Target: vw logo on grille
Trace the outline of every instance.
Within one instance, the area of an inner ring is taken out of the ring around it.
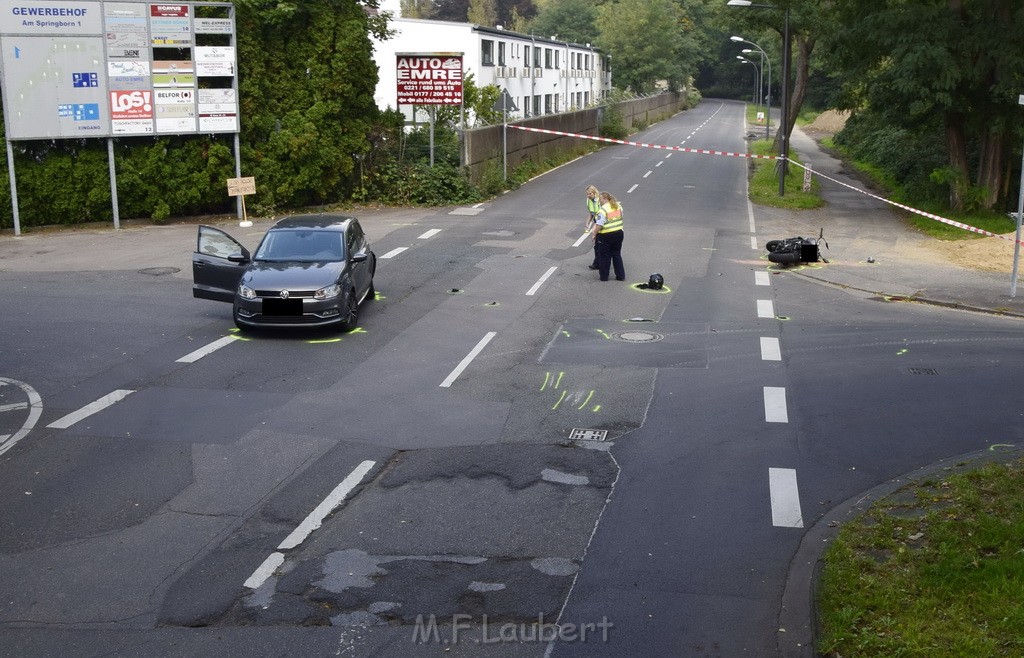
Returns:
[[[281,298],[284,299],[288,299],[290,295],[290,292],[286,289],[284,290],[283,290],[279,293]]]

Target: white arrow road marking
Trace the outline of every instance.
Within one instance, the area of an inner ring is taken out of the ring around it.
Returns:
[[[192,363],[217,350],[237,340],[238,336],[230,335],[221,338],[176,360],[176,362],[183,363]]]
[[[0,386],[11,385],[17,386],[24,391],[28,399],[26,403],[11,404],[0,407],[0,412],[13,411],[23,409],[28,409],[29,413],[25,422],[19,430],[13,434],[7,435],[0,435],[0,456],[9,450],[28,434],[34,427],[42,412],[42,405],[41,398],[35,390],[29,385],[19,381],[7,378],[0,378]]]
[[[792,469],[774,468],[769,468],[769,479],[773,526],[782,527],[803,528],[803,523],[796,476],[796,471]]]
[[[48,428],[65,429],[71,426],[79,421],[100,411],[112,405],[126,397],[135,391],[129,390],[119,389],[52,423],[47,426]]]

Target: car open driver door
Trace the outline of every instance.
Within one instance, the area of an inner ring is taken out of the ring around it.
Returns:
[[[201,224],[198,228],[197,246],[192,258],[193,280],[193,297],[232,303],[240,280],[251,260],[250,252],[235,239],[221,230]]]

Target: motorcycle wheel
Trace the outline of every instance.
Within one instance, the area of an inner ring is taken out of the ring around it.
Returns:
[[[768,255],[769,261],[779,264],[794,264],[800,262],[801,258],[799,253],[788,252],[784,253],[773,252]]]
[[[766,250],[770,253],[777,251],[784,241],[782,240],[771,240],[766,243]]]

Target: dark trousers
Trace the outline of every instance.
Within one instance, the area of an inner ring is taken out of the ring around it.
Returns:
[[[610,267],[614,267],[615,275],[617,280],[624,280],[625,276],[623,262],[621,256],[621,248],[624,236],[622,230],[606,233],[597,233],[595,247],[597,254],[597,263],[600,280],[608,280]]]

